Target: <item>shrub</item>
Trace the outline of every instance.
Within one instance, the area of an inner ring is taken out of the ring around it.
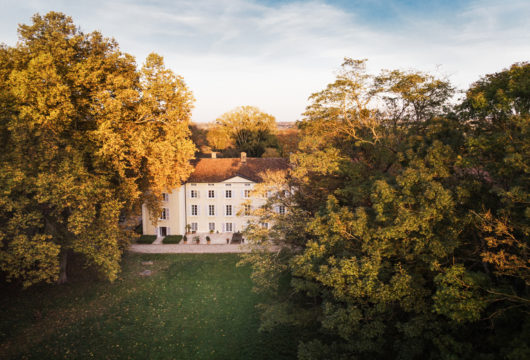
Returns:
[[[183,237],[182,235],[167,235],[162,241],[162,243],[167,244],[179,244]]]
[[[155,235],[141,235],[139,239],[135,242],[137,243],[140,244],[152,244],[155,240],[158,237]]]
[[[193,241],[197,243],[198,245],[200,242],[200,237],[199,236],[195,236],[194,238],[193,236]]]
[[[187,236],[183,236],[183,241],[186,242],[187,242]]]
[[[209,236],[206,236],[206,240],[209,241],[211,240]]]

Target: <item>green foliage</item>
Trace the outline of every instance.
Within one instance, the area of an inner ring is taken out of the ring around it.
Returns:
[[[136,243],[141,244],[151,244],[156,240],[157,236],[155,235],[141,235],[136,241]]]
[[[169,235],[163,238],[162,243],[167,244],[179,244],[181,241],[183,237],[182,235]]]
[[[253,266],[253,279],[258,290],[270,296],[261,306],[265,328],[287,323],[302,328],[320,326],[320,336],[299,345],[299,359],[358,358],[383,359],[393,358],[416,359],[492,359],[508,353],[515,358],[527,352],[527,346],[515,341],[508,343],[504,339],[521,339],[530,323],[528,281],[530,154],[529,117],[524,90],[528,81],[527,64],[517,64],[502,73],[485,77],[469,90],[467,99],[456,109],[451,108],[449,100],[453,90],[446,81],[418,72],[385,71],[376,77],[365,72],[365,61],[346,59],[336,81],[311,97],[312,101],[300,126],[302,136],[298,152],[291,157],[294,167],[284,188],[296,189],[288,199],[273,197],[257,215],[275,225],[267,231],[256,226],[250,228],[247,236],[256,247],[244,260]],[[284,218],[274,216],[271,207],[282,202],[288,205],[289,215]],[[284,246],[280,252],[266,251],[270,240]],[[489,99],[485,104],[478,101],[480,97]]]
[[[19,26],[19,41],[15,47],[0,46],[0,269],[9,280],[20,281],[25,287],[43,281],[65,281],[68,254],[80,254],[88,266],[98,268],[100,276],[112,281],[117,278],[122,250],[129,244],[129,232],[119,224],[119,217],[137,213],[141,203],[145,201],[154,215],[159,213],[161,192],[179,185],[191,172],[189,161],[195,150],[189,138],[188,124],[193,98],[182,79],[166,69],[160,56],[151,53],[139,71],[133,57],[120,51],[116,42],[96,32],[85,34],[76,27],[70,18],[61,13],[51,12],[44,16],[34,15],[32,24]]]

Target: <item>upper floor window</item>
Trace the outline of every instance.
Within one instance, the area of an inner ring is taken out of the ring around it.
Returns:
[[[216,185],[211,183],[209,184],[208,185],[208,186],[212,186]]]
[[[198,198],[198,190],[191,190],[190,193],[190,197],[193,198]]]
[[[163,208],[160,216],[160,220],[165,220],[169,219],[169,209],[167,208]]]
[[[232,198],[232,190],[225,190],[225,197],[228,198]]]
[[[232,216],[232,205],[226,205],[225,214],[227,216]]]
[[[215,216],[215,205],[209,205],[209,216]]]
[[[251,190],[244,190],[244,198],[249,198],[250,196]]]
[[[197,216],[198,214],[198,205],[191,205],[191,215],[193,216]]]
[[[279,207],[278,205],[278,213],[283,215],[284,213],[285,215],[285,207],[284,205],[280,205]]]
[[[246,216],[250,216],[251,212],[251,205],[247,205],[249,204],[245,205],[244,206],[244,215]]]
[[[215,198],[215,191],[213,190],[208,190],[208,198]]]
[[[162,199],[164,202],[168,202],[169,200],[169,195],[166,193],[162,193]]]

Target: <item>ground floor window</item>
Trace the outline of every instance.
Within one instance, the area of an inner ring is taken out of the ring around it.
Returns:
[[[165,237],[165,236],[169,235],[168,227],[159,227],[159,236]]]
[[[225,226],[225,232],[233,232],[233,223],[226,223]]]
[[[215,224],[214,222],[210,222],[209,225],[209,231],[215,231]]]
[[[191,230],[193,231],[197,231],[198,229],[198,223],[196,222],[192,222],[191,225]]]

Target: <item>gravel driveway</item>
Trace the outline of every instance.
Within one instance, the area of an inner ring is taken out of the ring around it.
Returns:
[[[231,244],[209,244],[211,245],[203,244],[151,244],[132,244],[128,250],[133,252],[142,253],[240,253],[251,252],[247,245]]]

